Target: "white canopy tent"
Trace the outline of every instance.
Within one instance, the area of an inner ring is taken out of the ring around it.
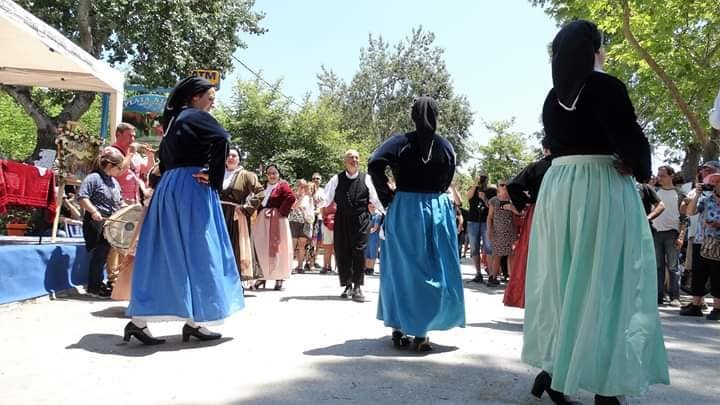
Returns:
[[[110,135],[114,136],[114,130],[122,117],[122,109],[124,77],[123,73],[98,60],[50,26],[10,0],[0,0],[0,84],[19,85],[110,93],[109,114]]]

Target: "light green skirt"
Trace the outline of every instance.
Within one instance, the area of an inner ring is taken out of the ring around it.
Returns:
[[[618,174],[609,155],[580,155],[555,158],[543,180],[533,219],[526,277],[526,302],[522,361],[551,373],[553,389],[572,395],[580,389],[607,396],[643,394],[650,384],[669,384],[667,360],[656,301],[657,294],[656,267],[653,240],[633,178]]]

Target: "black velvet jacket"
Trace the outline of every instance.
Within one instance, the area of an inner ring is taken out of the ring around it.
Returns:
[[[423,163],[422,159],[428,157],[428,147],[423,145],[414,137],[418,136],[414,131],[406,134],[396,134],[384,142],[371,156],[368,166],[368,171],[371,175],[373,183],[380,200],[386,208],[393,198],[393,192],[388,185],[388,179],[385,173],[386,166],[390,166],[395,180],[397,191],[442,193],[447,190],[453,178],[456,166],[456,157],[452,145],[444,138],[437,134],[433,135],[433,146],[428,163]]]
[[[534,204],[537,198],[543,177],[545,173],[551,165],[551,157],[548,156],[540,160],[532,163],[524,169],[514,178],[508,183],[507,188],[508,193],[513,204],[518,210],[524,209],[527,204]]]
[[[225,169],[225,161],[228,149],[229,135],[219,123],[207,112],[193,108],[187,108],[181,112],[173,123],[161,142],[159,154],[161,172],[175,168],[192,166],[207,167],[209,171],[209,185],[221,192]]]
[[[568,111],[559,105],[554,89],[550,91],[545,101],[543,109],[543,122],[546,134],[545,140],[554,157],[583,154],[617,155],[626,166],[631,169],[638,182],[645,182],[651,177],[651,155],[648,141],[638,123],[634,108],[629,98],[625,85],[614,77],[601,72],[593,72],[588,78],[578,100],[575,111]]]

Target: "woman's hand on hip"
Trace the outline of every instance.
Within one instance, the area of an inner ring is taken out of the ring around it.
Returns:
[[[209,184],[209,174],[206,172],[202,171],[192,175],[200,184],[207,185]]]

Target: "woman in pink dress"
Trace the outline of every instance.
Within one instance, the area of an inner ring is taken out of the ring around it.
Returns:
[[[290,185],[282,179],[278,168],[275,164],[271,164],[266,167],[267,182],[261,209],[258,214],[252,231],[258,262],[264,276],[252,286],[256,289],[265,286],[266,280],[275,280],[274,290],[282,289],[283,281],[290,277],[292,265],[292,239],[288,220],[288,216],[295,201],[296,197]]]

